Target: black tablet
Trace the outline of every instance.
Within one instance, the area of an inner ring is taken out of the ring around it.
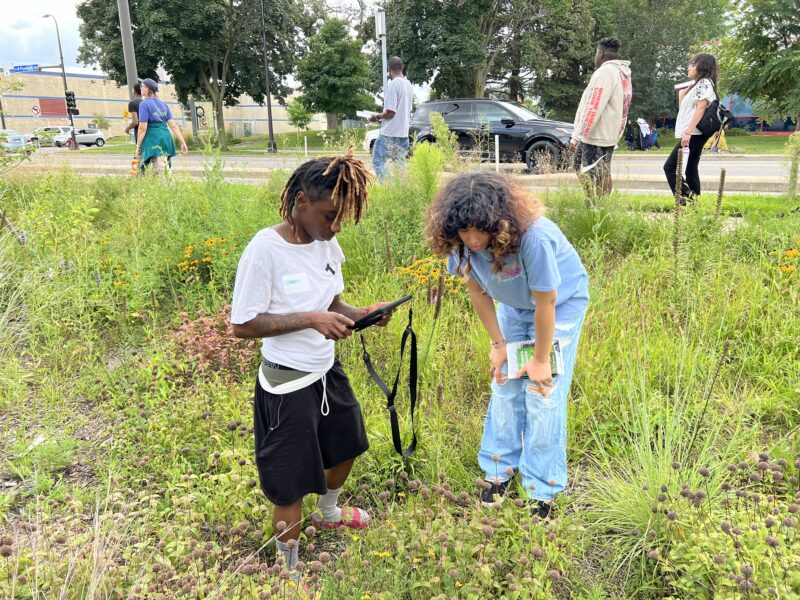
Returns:
[[[407,295],[400,299],[384,306],[366,315],[357,321],[352,326],[348,327],[354,331],[359,331],[376,324],[388,313],[392,311],[402,304],[412,299],[413,295]]]

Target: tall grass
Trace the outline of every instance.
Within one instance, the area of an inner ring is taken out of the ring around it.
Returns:
[[[476,456],[489,394],[486,337],[459,282],[444,277],[423,240],[424,211],[439,187],[444,154],[435,144],[417,147],[406,172],[370,189],[370,207],[360,225],[347,225],[338,237],[346,255],[344,300],[360,306],[413,293],[414,323],[421,351],[418,432],[421,446],[409,461],[394,454],[384,397],[364,369],[357,337],[336,345],[363,410],[371,447],[356,463],[345,490],[346,501],[370,508],[375,520],[369,532],[304,533],[302,557],[307,581],[326,598],[384,597],[684,597],[708,585],[728,594],[721,575],[705,565],[695,581],[674,553],[702,544],[693,528],[707,515],[708,529],[725,515],[722,472],[729,463],[749,461],[752,452],[797,456],[800,317],[796,262],[797,232],[777,201],[727,196],[720,213],[742,212],[740,225],[726,229],[712,198],[681,214],[681,259],[675,267],[671,219],[661,215],[663,200],[616,195],[589,209],[576,189],[546,194],[548,213],[575,246],[590,271],[592,299],[581,342],[569,408],[569,457],[573,483],[558,501],[556,522],[535,522],[516,483],[502,511],[488,512],[478,506]],[[4,184],[10,208],[30,241],[22,247],[0,233],[0,478],[13,483],[0,489],[0,555],[0,592],[9,597],[256,597],[262,592],[290,597],[293,592],[272,566],[270,508],[258,488],[251,433],[253,380],[202,352],[234,341],[221,338],[238,259],[253,233],[278,221],[278,197],[286,172],[257,188],[215,181],[80,179],[66,173]],[[398,368],[398,345],[408,314],[401,309],[386,328],[364,332],[373,362],[385,378]],[[707,495],[697,514],[678,510],[678,489],[684,484]],[[184,355],[186,322],[209,328],[190,357]],[[785,477],[769,491],[788,505],[794,471],[783,466]],[[397,401],[404,439],[410,435],[406,387]],[[654,499],[663,484],[670,490],[670,507]],[[786,542],[784,561],[800,560],[800,552]],[[761,570],[784,568],[771,553]],[[800,592],[776,578],[784,596]],[[26,453],[39,434],[47,443]],[[743,566],[730,552],[728,569]],[[738,483],[751,495],[762,488]],[[667,507],[681,514],[668,523]]]

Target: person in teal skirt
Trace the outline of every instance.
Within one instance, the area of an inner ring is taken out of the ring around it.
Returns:
[[[171,158],[176,155],[176,150],[173,135],[180,141],[181,153],[185,155],[189,151],[180,130],[174,120],[170,109],[167,104],[157,97],[158,85],[153,79],[138,79],[142,87],[143,100],[139,106],[138,121],[139,119],[136,154],[139,159],[140,169],[144,170],[147,165],[152,165],[155,172],[159,172],[163,169],[162,161],[166,161],[167,168],[171,168]]]

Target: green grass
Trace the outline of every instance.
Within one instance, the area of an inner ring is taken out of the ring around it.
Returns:
[[[753,134],[749,135],[726,136],[729,150],[723,153],[738,154],[785,154],[789,135],[765,135]],[[653,148],[645,152],[648,154],[669,154],[677,141],[672,138],[661,136],[659,141],[662,146],[661,149]],[[640,151],[630,151],[626,149],[622,141],[617,152],[628,154],[645,154]]]
[[[309,151],[314,152],[345,149],[347,145],[352,144],[356,153],[364,152],[362,145],[366,130],[362,129],[332,131],[328,130],[312,130],[301,132],[279,133],[275,135],[275,141],[281,155],[303,155],[304,149],[304,139],[306,137]],[[228,150],[222,154],[239,155],[266,155],[268,136],[260,134],[244,138],[233,138]],[[119,136],[106,140],[106,145],[101,148],[94,147],[82,148],[80,152],[96,154],[132,154],[135,148],[128,137]],[[193,146],[189,149],[189,154],[202,154],[204,149]]]
[[[439,186],[440,155],[432,145],[414,154],[408,176],[372,188],[366,217],[337,236],[346,254],[344,299],[362,305],[412,292],[421,353],[420,447],[410,461],[395,456],[383,397],[364,369],[358,339],[339,342],[337,350],[363,408],[371,448],[358,460],[345,488],[346,501],[368,507],[376,520],[368,531],[308,533],[300,554],[306,564],[329,557],[310,589],[325,598],[589,598],[736,597],[739,591],[726,575],[752,565],[752,583],[790,598],[800,594],[800,540],[792,526],[766,526],[766,518],[793,519],[800,423],[800,335],[797,220],[786,197],[726,196],[718,219],[713,195],[704,197],[674,220],[668,198],[618,195],[591,209],[575,189],[544,194],[549,215],[574,244],[590,273],[592,299],[581,342],[570,401],[568,454],[572,484],[558,500],[558,519],[544,525],[513,503],[526,493],[516,487],[501,510],[487,511],[476,502],[477,453],[489,392],[486,360],[488,341],[459,282],[447,278],[439,316],[429,299],[441,264],[431,258],[422,234],[424,210]],[[5,211],[29,241],[22,247],[0,230],[0,483],[0,534],[0,546],[11,550],[0,562],[0,595],[10,598],[97,597],[253,598],[279,584],[278,597],[293,597],[267,569],[273,560],[271,509],[259,490],[253,456],[251,395],[258,348],[232,339],[225,324],[239,254],[256,231],[278,220],[278,198],[287,174],[279,172],[262,187],[226,184],[210,171],[203,182],[174,179],[82,179],[67,172],[0,183]],[[366,332],[372,359],[382,374],[393,370],[406,315],[399,313],[385,330]],[[399,398],[403,435],[408,435],[406,395]],[[779,537],[780,555],[766,545],[767,534]],[[724,520],[743,531],[729,535],[719,528]]]

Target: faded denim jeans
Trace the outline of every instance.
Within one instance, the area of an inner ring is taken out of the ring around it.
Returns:
[[[564,318],[556,312],[554,338],[559,339],[563,357],[564,373],[553,378],[554,386],[547,398],[528,390],[529,379],[509,379],[501,385],[492,380],[492,394],[485,422],[478,460],[488,482],[493,482],[498,478],[502,481],[509,479],[507,467],[520,472],[523,486],[530,497],[537,500],[551,500],[566,487],[567,477],[566,450],[567,428],[567,405],[580,334],[585,316],[585,307],[582,313]],[[533,321],[525,322],[506,317],[498,313],[498,322],[507,342],[531,340],[535,338]],[[492,459],[499,455],[499,463]],[[507,363],[502,369],[507,373]]]
[[[409,145],[409,141],[408,137],[393,137],[380,134],[376,140],[373,149],[373,164],[376,175],[380,181],[389,174],[388,161],[393,161],[399,164],[404,164],[408,153]]]

